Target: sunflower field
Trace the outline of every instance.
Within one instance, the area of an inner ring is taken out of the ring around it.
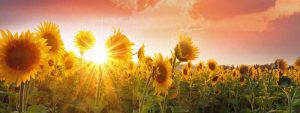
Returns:
[[[164,56],[160,53],[149,55],[145,55],[146,48],[143,44],[137,52],[133,50],[134,43],[130,41],[128,37],[119,30],[114,30],[111,36],[107,38],[104,44],[107,50],[107,60],[102,63],[98,63],[90,61],[84,59],[85,53],[96,45],[96,39],[91,31],[83,30],[74,35],[74,44],[78,48],[80,55],[76,55],[73,51],[67,51],[61,38],[59,26],[52,22],[44,21],[32,31],[28,30],[20,33],[13,33],[9,30],[1,30],[0,41],[0,113],[300,113],[300,95],[299,91],[300,83],[300,56],[293,65],[288,65],[284,59],[277,59],[273,63],[262,65],[249,65],[245,64],[237,65],[218,65],[217,61],[212,59],[207,61],[194,61],[199,57],[199,49],[195,45],[191,37],[186,34],[181,34],[177,43],[171,50],[172,56]],[[137,57],[139,61],[133,61],[133,57]]]

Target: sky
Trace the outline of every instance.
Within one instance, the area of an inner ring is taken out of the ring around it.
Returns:
[[[97,44],[103,44],[108,37],[113,34],[113,30],[119,28],[135,45],[133,51],[137,51],[142,44],[145,44],[146,54],[151,56],[155,53],[162,53],[163,55],[170,56],[170,52],[175,46],[179,39],[179,34],[187,34],[192,37],[195,44],[199,49],[199,58],[194,62],[204,61],[211,59],[217,60],[219,64],[261,64],[270,63],[279,58],[285,58],[291,65],[296,58],[300,56],[300,0],[88,0],[42,0],[0,0],[0,29],[7,29],[16,32],[21,32],[29,29],[33,32],[40,22],[47,20],[51,21],[59,25],[61,31],[61,35],[67,50],[78,51],[73,41],[77,32],[81,30],[88,30],[92,31],[97,39]]]

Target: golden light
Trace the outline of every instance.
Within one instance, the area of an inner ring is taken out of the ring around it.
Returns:
[[[86,61],[91,61],[95,63],[100,64],[105,63],[108,59],[107,50],[104,44],[105,43],[101,43],[97,41],[94,47],[86,52],[83,57],[83,59],[88,60]]]

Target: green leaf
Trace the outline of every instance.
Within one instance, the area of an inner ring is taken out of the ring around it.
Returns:
[[[41,105],[33,105],[29,107],[28,108],[27,112],[30,113],[47,113],[47,108],[45,106]]]

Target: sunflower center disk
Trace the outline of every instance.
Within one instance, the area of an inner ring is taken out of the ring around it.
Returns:
[[[33,47],[29,45],[31,44],[25,44],[21,42],[15,42],[15,44],[13,44],[13,46],[8,47],[7,52],[6,60],[6,64],[10,67],[14,69],[23,71],[29,69],[33,64],[37,62],[38,56],[38,51]]]
[[[66,68],[67,70],[72,68],[73,66],[73,64],[74,62],[70,60],[67,60],[65,63]]]
[[[56,42],[58,42],[55,38],[53,34],[47,33],[45,34],[44,34],[43,38],[47,40],[47,45],[50,46],[51,46],[50,52],[51,51],[56,51],[58,49],[57,45],[58,47],[58,43]]]
[[[167,75],[167,71],[164,66],[158,66],[158,69],[159,73],[156,78],[156,80],[160,83],[164,83],[167,78],[166,73]]]

